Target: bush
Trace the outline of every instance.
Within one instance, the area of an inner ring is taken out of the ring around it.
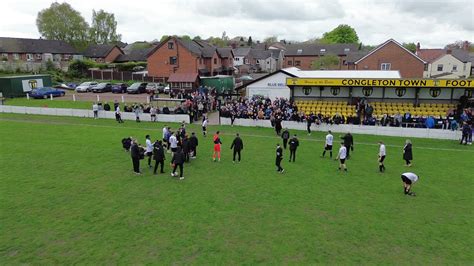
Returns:
[[[96,67],[96,63],[94,61],[90,60],[75,60],[70,63],[67,75],[73,78],[82,78],[86,77],[89,68],[93,68]]]
[[[125,63],[115,64],[116,67],[118,71],[134,71],[134,68],[137,67],[142,67],[146,68],[147,66],[147,62],[129,62]]]
[[[52,71],[56,69],[53,62],[49,59],[48,60],[46,63],[46,70],[48,71]]]

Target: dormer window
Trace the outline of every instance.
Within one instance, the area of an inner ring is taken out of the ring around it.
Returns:
[[[325,54],[326,53],[326,49],[322,48],[321,50],[320,48],[320,54]]]
[[[302,49],[298,49],[297,52],[297,54],[301,54],[302,53]]]
[[[344,48],[344,52],[346,53],[350,52],[350,48]]]

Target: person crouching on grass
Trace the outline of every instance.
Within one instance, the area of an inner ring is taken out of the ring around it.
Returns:
[[[380,144],[378,158],[379,166],[379,170],[380,172],[384,172],[385,170],[384,162],[386,155],[386,148],[383,142],[381,141],[379,141],[379,146]]]
[[[219,136],[220,132],[218,131],[217,131],[213,138],[214,145],[213,160],[215,163],[216,159],[216,154],[218,158],[218,160],[220,163],[221,153],[221,144],[222,144],[221,140]]]
[[[414,183],[418,181],[419,177],[415,174],[411,172],[406,172],[401,175],[401,178],[403,183],[404,189],[404,193],[405,195],[416,196],[416,194],[415,193],[410,191],[411,187]]]
[[[341,146],[339,150],[339,152],[335,160],[340,160],[340,164],[338,169],[340,170],[342,169],[346,172],[347,172],[347,168],[345,164],[345,161],[347,157],[347,149],[344,144],[344,142],[341,142]]]

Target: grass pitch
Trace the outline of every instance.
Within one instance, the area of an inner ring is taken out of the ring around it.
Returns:
[[[143,144],[146,133],[160,139],[162,124],[127,122],[121,126],[110,120],[0,114],[0,264],[116,264],[307,264],[311,263],[342,264],[469,264],[473,263],[473,173],[474,149],[452,141],[412,139],[414,150],[414,167],[406,168],[402,159],[402,148],[405,138],[355,135],[355,149],[352,159],[347,162],[349,173],[338,172],[336,161],[321,157],[324,133],[315,133],[311,136],[295,131],[301,137],[296,163],[288,163],[289,152],[285,150],[284,175],[276,173],[274,165],[274,147],[279,140],[271,129],[209,126],[211,133],[222,130],[223,156],[221,163],[211,162],[212,146],[211,137],[203,138],[197,126],[189,126],[188,131],[199,132],[198,158],[185,166],[185,181],[179,181],[169,176],[169,154],[165,174],[154,175],[141,164],[144,175],[134,176],[129,154],[122,151],[120,140],[129,135],[137,137]],[[400,174],[405,171],[413,171],[421,176],[414,189],[418,197],[403,196]],[[230,145],[235,132],[240,132],[244,143],[242,164],[232,164]],[[377,164],[378,140],[384,140],[387,146],[386,172],[380,175]]]

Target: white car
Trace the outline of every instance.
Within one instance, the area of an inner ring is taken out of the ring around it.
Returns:
[[[92,87],[93,87],[99,84],[96,82],[83,82],[83,83],[76,87],[75,91],[78,92],[87,92],[91,91]]]

